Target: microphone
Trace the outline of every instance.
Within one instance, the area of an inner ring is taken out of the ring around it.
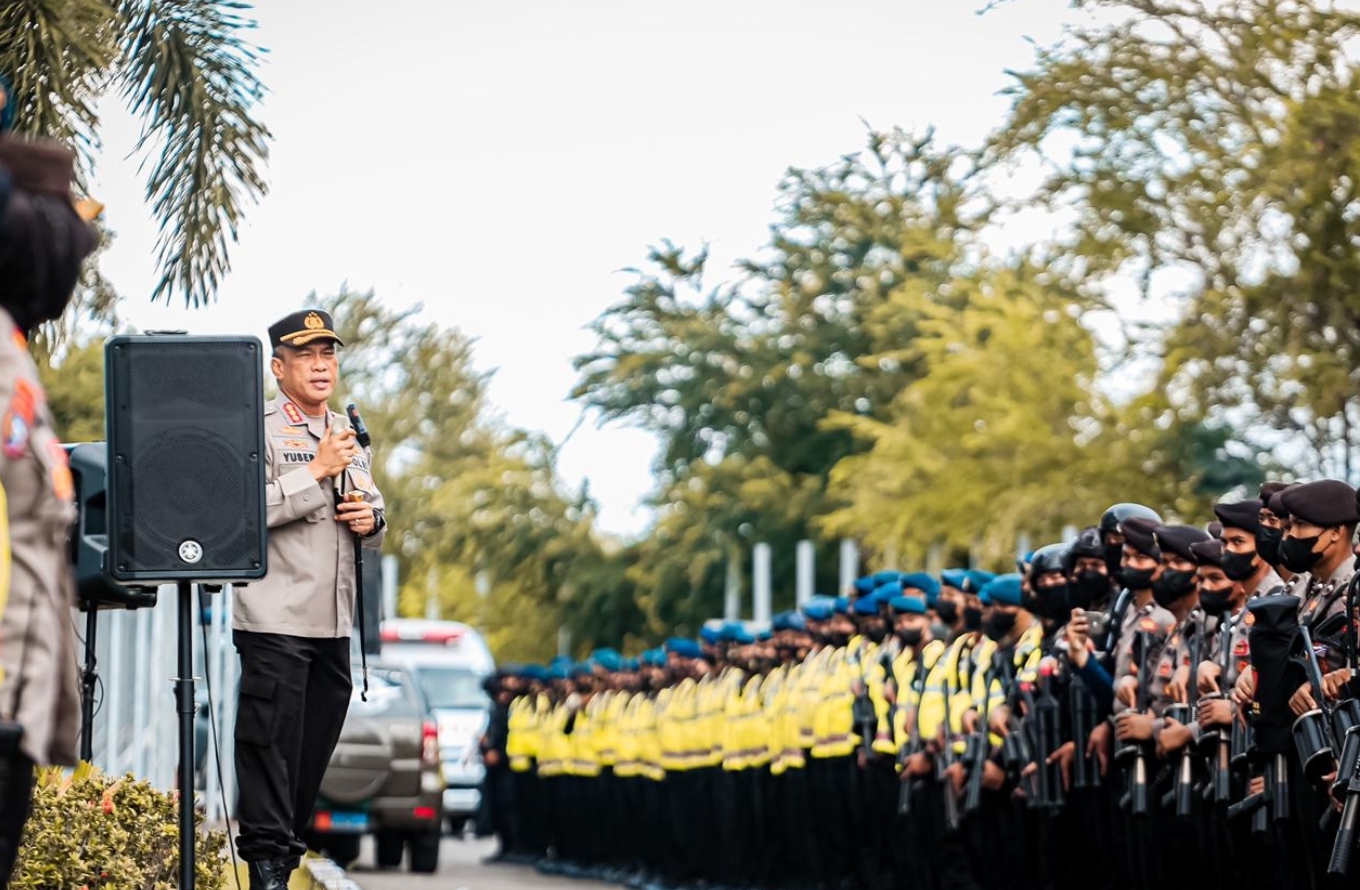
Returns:
[[[351,403],[346,406],[346,412],[350,423],[356,434],[356,442],[362,447],[367,448],[371,446],[371,437],[360,415],[356,405]]]

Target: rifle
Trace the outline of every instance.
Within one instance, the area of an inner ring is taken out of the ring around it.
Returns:
[[[980,807],[983,776],[990,752],[989,724],[990,716],[991,683],[998,666],[998,660],[1002,657],[1000,652],[993,652],[992,662],[984,674],[984,696],[978,729],[969,736],[965,755],[968,765],[968,769],[963,811],[965,815],[975,814]]]
[[[1345,732],[1338,765],[1337,779],[1330,790],[1332,797],[1342,802],[1342,811],[1328,866],[1328,873],[1332,875],[1347,876],[1349,861],[1356,845],[1357,835],[1357,824],[1360,820],[1360,725],[1351,725]],[[1356,587],[1360,582],[1360,574],[1352,577],[1347,588],[1347,629],[1346,633],[1347,665],[1351,674],[1350,684],[1355,684],[1357,673]],[[1337,711],[1354,704],[1356,700],[1353,694],[1343,703],[1338,705]]]
[[[924,650],[918,650],[913,659],[915,671],[910,689],[914,695],[916,704],[912,716],[912,724],[907,742],[898,754],[898,769],[900,778],[897,811],[900,816],[911,816],[911,802],[915,783],[905,775],[906,764],[911,757],[922,750],[919,723],[921,703],[923,696],[927,669],[924,663]]]
[[[1063,745],[1061,730],[1061,709],[1058,701],[1051,691],[1053,668],[1041,664],[1038,680],[1038,696],[1033,701],[1031,719],[1035,726],[1034,745],[1038,770],[1038,794],[1037,807],[1051,811],[1060,809],[1065,802],[1060,763],[1048,763],[1050,756]]]
[[[1146,816],[1149,811],[1148,788],[1148,770],[1146,746],[1141,742],[1135,741],[1127,744],[1116,752],[1115,757],[1129,765],[1129,790],[1121,800],[1121,806],[1129,809],[1133,816]],[[1135,707],[1136,713],[1145,713],[1149,705],[1149,682],[1152,671],[1150,633],[1140,629],[1135,634],[1133,648],[1138,660],[1138,680]]]
[[[1314,648],[1310,629],[1305,625],[1299,628],[1299,636],[1302,642],[1303,667],[1317,707],[1295,719],[1291,730],[1305,779],[1311,783],[1316,783],[1325,775],[1332,771],[1335,765],[1334,754],[1338,747],[1332,738],[1331,717],[1323,692],[1321,671]]]
[[[1231,799],[1234,740],[1238,733],[1238,720],[1234,715],[1228,731],[1220,727],[1202,737],[1201,746],[1209,760],[1210,780],[1206,788],[1206,800],[1212,800],[1217,806],[1226,807]],[[1220,686],[1226,686],[1232,652],[1232,634],[1237,622],[1232,618],[1220,619],[1216,633],[1219,637],[1220,649],[1218,661]],[[1213,698],[1229,700],[1227,693],[1221,691]]]
[[[873,753],[872,744],[877,725],[877,715],[872,701],[868,694],[867,683],[864,677],[862,658],[860,652],[850,655],[850,665],[858,675],[856,684],[859,690],[854,697],[852,705],[852,721],[859,730],[863,754],[866,758]]]
[[[954,761],[953,741],[949,739],[952,731],[952,705],[950,691],[946,688],[944,692],[945,713],[944,718],[944,744],[940,756],[935,759],[936,771],[936,780],[941,786],[944,803],[945,829],[948,834],[956,833],[960,826],[960,815],[958,807],[958,799],[948,772]]]
[[[1094,754],[1088,754],[1085,749],[1087,740],[1094,729],[1097,721],[1095,702],[1081,678],[1073,673],[1069,688],[1069,706],[1072,716],[1073,735],[1077,746],[1073,763],[1073,789],[1097,788],[1101,782],[1100,772]]]
[[[1170,793],[1175,805],[1175,813],[1178,818],[1190,818],[1193,807],[1193,760],[1194,756],[1193,743],[1187,743],[1178,753],[1173,787]],[[1203,618],[1188,627],[1194,632],[1189,641],[1191,672],[1187,688],[1187,703],[1173,710],[1183,710],[1184,718],[1179,721],[1185,725],[1191,725],[1195,718],[1198,699],[1198,684],[1195,675],[1199,660],[1203,630]],[[1173,709],[1168,709],[1169,717]]]

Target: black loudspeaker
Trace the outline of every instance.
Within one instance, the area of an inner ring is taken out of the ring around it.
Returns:
[[[104,442],[65,445],[74,483],[78,515],[70,533],[71,563],[75,575],[78,603],[80,610],[121,608],[130,609],[155,606],[157,599],[156,589],[128,588],[114,582],[107,573],[108,519],[106,478],[107,448]]]
[[[263,349],[257,338],[152,334],[115,337],[107,341],[105,358],[108,447],[109,533],[108,573],[123,583],[182,581],[241,583],[262,578],[267,570],[264,490]]]

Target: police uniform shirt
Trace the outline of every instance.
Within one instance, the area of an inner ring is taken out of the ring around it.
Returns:
[[[1309,572],[1295,577],[1285,592],[1300,597],[1299,614],[1300,623],[1314,629],[1334,615],[1345,615],[1345,587],[1354,571],[1353,560],[1345,558],[1326,578],[1316,578]]]
[[[74,487],[65,452],[58,439],[37,370],[23,336],[7,313],[0,309],[0,449],[0,483],[5,491],[9,529],[8,554],[11,570],[8,600],[0,622],[0,716],[25,726],[19,749],[38,764],[76,765],[80,714],[77,657],[71,629],[74,585],[69,568],[67,537],[75,517]]]
[[[379,516],[385,505],[371,474],[372,453],[366,448],[340,477],[316,482],[308,467],[327,428],[349,429],[347,417],[332,411],[322,417],[308,417],[286,397],[278,396],[265,407],[266,511],[268,529],[268,572],[266,577],[238,590],[233,623],[234,629],[315,638],[350,637],[356,588],[352,532],[335,518],[337,491],[363,491]],[[361,540],[366,549],[379,550],[386,525],[380,520],[377,532]]]
[[[1149,669],[1154,670],[1162,648],[1176,623],[1174,615],[1150,600],[1144,607],[1130,611],[1130,617],[1122,629],[1119,644],[1116,650],[1116,671],[1113,678],[1116,685],[1125,677],[1136,677],[1141,666],[1135,666],[1133,659],[1133,648],[1139,631],[1149,634],[1149,652],[1143,654],[1143,660]],[[1129,708],[1116,697],[1112,714],[1117,714]],[[1155,676],[1148,682],[1155,683]]]
[[[1250,665],[1250,653],[1248,637],[1249,627],[1243,619],[1245,612],[1245,605],[1230,616],[1226,615],[1220,618],[1217,631],[1213,635],[1211,645],[1202,660],[1209,660],[1225,669],[1218,682],[1219,689],[1225,692],[1232,689],[1242,671]],[[1228,648],[1227,654],[1223,651],[1225,644]]]

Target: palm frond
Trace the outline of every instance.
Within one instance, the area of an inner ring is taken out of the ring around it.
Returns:
[[[10,79],[16,111],[14,129],[22,134],[55,138],[75,145],[87,166],[96,143],[97,116],[93,104],[107,79],[107,70],[117,57],[119,25],[116,5],[108,0],[14,0],[0,3],[0,71]]]
[[[182,295],[187,305],[197,307],[213,300],[222,277],[229,271],[229,242],[236,242],[244,206],[259,200],[268,190],[262,173],[268,159],[269,130],[251,115],[264,90],[256,73],[263,51],[241,36],[255,24],[241,14],[247,4],[222,0],[123,0],[122,10],[127,26],[119,72],[123,94],[145,125],[137,150],[144,153],[143,168],[150,164],[146,195],[160,224],[157,247],[160,276],[152,295],[152,301]]]

